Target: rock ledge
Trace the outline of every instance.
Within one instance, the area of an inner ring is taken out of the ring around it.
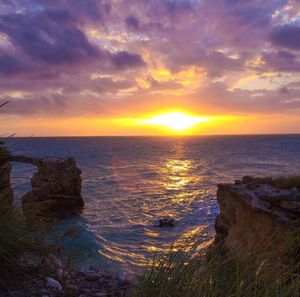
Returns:
[[[223,246],[229,250],[239,253],[246,253],[250,251],[262,250],[268,247],[277,252],[279,256],[285,257],[289,252],[283,243],[288,241],[299,224],[300,212],[300,190],[296,187],[289,189],[281,189],[276,186],[272,179],[268,178],[255,178],[247,176],[233,184],[221,184],[218,186],[217,199],[220,206],[220,213],[217,218],[215,223],[216,235],[216,244]]]

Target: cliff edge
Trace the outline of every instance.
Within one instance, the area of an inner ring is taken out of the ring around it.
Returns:
[[[239,255],[244,255],[250,253],[260,253],[265,250],[271,251],[283,260],[291,257],[299,259],[299,254],[300,250],[299,241],[300,197],[300,190],[297,184],[280,184],[279,180],[268,178],[257,178],[246,176],[241,180],[237,181],[233,184],[219,184],[217,194],[217,200],[220,206],[220,213],[217,217],[215,224],[216,234],[216,246],[221,246]],[[288,182],[288,177],[284,179]]]

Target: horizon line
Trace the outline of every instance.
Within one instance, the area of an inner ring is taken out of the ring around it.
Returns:
[[[33,135],[27,136],[16,136],[18,135],[10,136],[0,136],[0,140],[2,138],[6,139],[17,138],[85,138],[118,137],[170,137],[199,137],[220,136],[218,137],[225,136],[223,137],[230,136],[300,136],[300,132],[296,133],[256,133],[234,134],[197,134],[193,135],[183,134],[169,134],[163,135],[159,134],[147,135],[47,135],[37,136]]]

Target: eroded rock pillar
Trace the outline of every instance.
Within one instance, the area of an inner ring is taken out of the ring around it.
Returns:
[[[49,158],[35,159],[31,158],[30,163],[37,165],[37,171],[34,175],[31,181],[32,187],[32,191],[24,195],[22,201],[23,210],[25,215],[52,216],[62,215],[76,211],[83,207],[84,203],[81,194],[81,170],[76,166],[76,162],[71,158],[66,159],[60,158]]]

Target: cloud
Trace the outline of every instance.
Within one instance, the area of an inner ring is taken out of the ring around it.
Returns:
[[[290,86],[280,87],[273,90],[260,89],[254,90],[244,90],[240,89],[230,90],[226,84],[220,82],[209,84],[204,88],[198,91],[193,97],[199,99],[193,103],[196,106],[215,111],[217,113],[224,112],[225,109],[227,113],[234,114],[285,114],[291,112],[300,112],[300,81],[297,82]]]
[[[87,0],[83,1],[79,0],[45,0],[42,2],[38,0],[27,1],[32,4],[27,7],[27,11],[32,11],[33,3],[37,10],[55,10],[58,8],[62,10],[67,11],[77,22],[94,23],[99,23],[103,25],[105,22],[106,18],[110,15],[112,7],[111,6],[111,1],[99,0]]]
[[[13,75],[22,72],[26,72],[30,75],[34,72],[38,72],[39,76],[46,78],[50,66],[55,72],[70,72],[72,68],[77,68],[76,70],[80,72],[85,69],[94,68],[107,69],[112,68],[120,70],[125,70],[129,68],[142,67],[145,63],[139,54],[131,53],[125,50],[110,52],[109,50],[91,42],[78,24],[83,20],[73,12],[74,7],[82,8],[81,13],[85,13],[90,19],[94,20],[103,19],[102,17],[97,18],[90,9],[90,5],[96,5],[96,1],[87,1],[86,6],[82,7],[82,2],[73,1],[74,6],[68,12],[66,9],[71,2],[66,1],[62,1],[62,7],[54,9],[51,5],[43,9],[38,9],[25,13],[11,13],[3,15],[0,14],[0,32],[6,35],[13,47],[13,56],[4,51],[1,60],[1,68],[0,73]]]
[[[21,62],[14,58],[6,54],[2,54],[4,55],[0,55],[0,73],[7,75],[12,75],[20,73],[23,69],[24,70],[22,65]]]
[[[283,72],[300,72],[300,61],[298,55],[295,54],[291,52],[283,50],[279,50],[281,51],[274,51],[266,53],[263,53],[262,57],[268,69],[270,69]]]
[[[0,31],[8,35],[11,42],[17,48],[25,52],[33,60],[40,60],[48,64],[77,63],[83,62],[94,57],[99,57],[100,54],[96,47],[90,44],[83,32],[70,23],[71,17],[66,11],[46,11],[45,13],[29,15],[15,14],[0,16]]]
[[[140,29],[140,23],[138,19],[134,16],[128,16],[127,18],[126,16],[125,23],[129,29],[133,29],[136,30]]]
[[[0,98],[0,103],[6,100],[10,102],[9,103],[6,108],[1,111],[0,112],[3,113],[25,115],[39,115],[43,114],[45,115],[58,117],[63,115],[65,113],[67,105],[66,100],[63,96],[57,94],[50,96],[44,96],[36,98],[30,98],[18,100],[12,98],[8,96],[4,98]]]
[[[201,48],[196,49],[195,53],[189,50],[185,53],[183,52],[179,52],[175,54],[168,55],[167,60],[167,64],[171,70],[176,72],[183,68],[187,66],[195,65],[204,68],[208,73],[212,77],[217,77],[223,75],[224,72],[229,71],[241,71],[243,67],[244,62],[244,58],[233,58],[229,57],[221,51],[212,51],[208,52]]]
[[[23,0],[8,0],[0,2],[0,89],[3,100],[10,100],[12,104],[2,112],[27,116],[38,114],[56,116],[91,114],[100,116],[120,112],[125,113],[140,108],[147,112],[147,108],[157,108],[161,105],[194,107],[195,111],[205,109],[208,113],[218,110],[224,112],[258,112],[263,113],[286,112],[299,109],[299,85],[297,78],[300,74],[300,41],[299,16],[295,11],[299,10],[299,2],[288,0],[275,1],[271,0],[217,0],[213,1],[191,0],[116,0],[112,1],[100,0]],[[250,90],[241,81],[248,81],[254,77]]]
[[[136,54],[129,53],[125,51],[121,51],[112,55],[111,57],[113,65],[118,69],[123,69],[130,68],[141,67],[145,65],[145,63],[140,55]]]
[[[271,41],[274,45],[290,49],[296,50],[300,50],[300,26],[298,25],[285,25],[274,28],[270,36]]]

